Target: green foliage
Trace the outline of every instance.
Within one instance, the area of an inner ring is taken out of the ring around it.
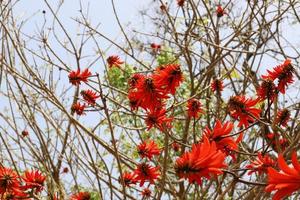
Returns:
[[[89,193],[91,194],[91,196],[90,200],[101,200],[100,196],[98,192],[93,191]]]
[[[126,66],[122,69],[118,68],[119,67],[114,67],[110,68],[107,74],[107,77],[110,85],[121,90],[127,90],[128,86],[128,80],[130,77],[134,72],[133,68],[129,65],[124,65]]]
[[[175,58],[174,54],[170,48],[166,47],[165,47],[158,56],[157,59],[158,65],[163,65],[172,63],[176,63],[178,62],[177,58]]]

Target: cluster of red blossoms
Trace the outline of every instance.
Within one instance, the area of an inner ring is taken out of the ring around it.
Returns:
[[[127,186],[133,185],[139,182],[140,184],[138,185],[143,186],[145,182],[149,182],[150,184],[154,184],[154,181],[158,178],[160,174],[159,171],[159,167],[155,167],[146,162],[143,162],[139,164],[138,163],[137,167],[132,173],[128,172],[124,172],[122,176],[123,182],[124,180],[124,185]],[[153,156],[157,156],[160,155],[160,150],[157,144],[152,140],[148,140],[143,142],[137,146],[138,153],[142,159],[145,158],[150,160],[151,161]],[[151,191],[147,188],[145,188],[142,193],[143,196],[147,197],[151,195]]]
[[[94,106],[99,95],[97,95],[97,93],[89,89],[87,90],[82,90],[80,93],[85,103],[81,103],[78,101],[72,105],[71,110],[77,114],[78,115],[83,115],[85,114],[84,111],[88,105]],[[77,86],[81,84],[81,82],[87,83],[88,82],[88,78],[93,74],[87,69],[86,69],[82,72],[81,73],[79,68],[77,71],[71,71],[69,74],[69,82],[73,85]]]
[[[204,136],[203,142],[193,145],[191,151],[184,153],[181,157],[176,160],[175,169],[177,176],[181,178],[188,179],[190,183],[195,183],[202,184],[202,177],[209,179],[223,173],[222,169],[226,167],[225,160],[226,156],[220,149],[219,151],[216,144],[214,141],[210,142],[208,138]]]
[[[130,88],[128,93],[128,97],[131,109],[134,110],[141,108],[145,110],[147,114],[145,120],[148,130],[155,127],[163,131],[171,127],[172,118],[166,117],[165,101],[170,98],[169,94],[174,95],[178,87],[183,80],[183,75],[180,69],[180,64],[167,64],[169,65],[158,66],[153,74],[147,75],[139,74],[135,74],[130,78],[129,83]]]
[[[1,168],[0,166],[0,199],[3,200],[10,200],[25,199],[29,200],[33,198],[33,195],[37,195],[38,194],[42,191],[44,187],[44,183],[46,179],[46,176],[43,176],[38,170],[26,171],[25,171],[23,175],[19,175],[17,172],[10,168],[7,168],[2,166]]]

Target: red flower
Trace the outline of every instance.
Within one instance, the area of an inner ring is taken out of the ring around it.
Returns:
[[[78,115],[84,115],[84,113],[85,115],[84,110],[86,106],[86,104],[82,104],[79,102],[75,103],[77,104],[73,104],[71,108],[72,112],[74,112]]]
[[[156,109],[156,110],[148,112],[145,121],[148,128],[146,129],[149,130],[153,127],[155,127],[163,131],[167,128],[171,128],[171,124],[172,118],[170,118],[166,117],[166,110],[164,109]]]
[[[90,69],[86,69],[81,73],[80,74],[80,69],[76,70],[78,71],[72,71],[70,72],[68,78],[69,76],[69,82],[73,85],[78,85],[82,82],[87,82],[89,77],[92,75],[90,71],[88,70]]]
[[[29,134],[30,133],[26,130],[23,130],[21,133],[23,137],[27,137]]]
[[[142,191],[142,195],[145,199],[146,197],[146,199],[151,197],[151,191],[147,188],[146,188]]]
[[[237,145],[239,139],[235,141],[231,136],[229,136],[232,131],[234,127],[233,123],[229,122],[226,122],[223,126],[222,123],[219,119],[218,121],[217,119],[216,124],[213,130],[211,130],[207,127],[205,128],[204,133],[207,138],[211,141],[213,141],[216,143],[217,149],[218,149],[227,154],[227,155],[231,153],[231,150],[237,150],[238,148],[238,143]]]
[[[286,87],[290,84],[294,82],[293,78],[293,74],[295,71],[294,67],[291,65],[291,61],[290,59],[286,59],[283,64],[279,65],[274,68],[273,67],[273,71],[267,70],[268,74],[266,75],[262,75],[263,79],[270,79],[274,81],[276,79],[278,79],[278,90],[283,94],[285,94]]]
[[[279,149],[280,148],[282,152],[283,150],[284,152],[285,148],[289,146],[289,144],[288,140],[279,136],[277,132],[277,134],[272,133],[268,133],[270,134],[267,134],[267,139],[269,139],[273,149],[277,152],[278,152],[277,143],[278,140]]]
[[[107,59],[107,61],[109,68],[113,67],[113,66],[121,68],[121,65],[125,62],[121,61],[120,57],[116,55],[111,55],[113,56],[109,56]]]
[[[279,154],[278,161],[279,168],[282,170],[278,171],[277,171],[271,167],[268,168],[268,184],[265,190],[268,192],[276,191],[275,195],[273,196],[273,200],[279,200],[284,198],[290,195],[295,191],[299,190],[300,188],[300,165],[297,159],[297,155],[295,151],[292,154],[292,166],[288,166],[283,157],[282,154]]]
[[[129,80],[128,83],[131,89],[136,87],[138,82],[143,80],[145,79],[145,75],[137,73],[136,73],[132,75]]]
[[[181,7],[183,7],[183,6],[185,2],[185,0],[177,0],[177,5]]]
[[[155,43],[151,43],[151,45],[150,45],[154,53],[156,53],[161,49],[161,45]]]
[[[138,97],[137,98],[137,93],[132,91],[129,91],[128,95],[129,103],[130,107],[132,111],[137,110],[140,105],[140,101]]]
[[[221,94],[221,92],[222,92],[224,88],[223,81],[218,79],[216,79],[211,83],[211,87],[212,91],[218,93],[216,94]]]
[[[279,110],[275,119],[275,124],[278,124],[278,126],[282,126],[281,125],[285,127],[286,127],[288,122],[290,118],[290,111],[287,109],[281,109],[283,110]]]
[[[248,173],[248,175],[250,175],[255,172],[258,172],[259,175],[267,172],[268,167],[276,166],[276,162],[268,155],[264,155],[264,156],[259,152],[256,159],[253,161],[249,161],[252,163],[246,166],[246,168],[250,170]]]
[[[135,184],[137,183],[136,174],[134,173],[124,172],[122,176],[124,183],[125,186],[130,186],[131,184]],[[121,183],[121,178],[119,180]]]
[[[217,17],[219,17],[219,18],[225,15],[226,13],[220,4],[219,6],[218,4],[216,11]]]
[[[153,76],[154,85],[157,87],[162,89],[166,91],[166,93],[171,93],[173,96],[175,93],[177,88],[183,80],[183,76],[181,71],[180,69],[180,65],[178,64],[169,64],[163,67],[165,68],[161,70],[156,70],[155,74]]]
[[[71,200],[91,200],[91,196],[90,193],[86,192],[80,192],[76,194],[73,194],[70,199]]]
[[[233,96],[235,97],[231,97],[228,103],[228,108],[232,117],[239,120],[238,128],[243,126],[248,127],[250,122],[251,123],[254,122],[256,118],[259,118],[261,110],[257,108],[254,108],[254,107],[257,103],[260,100],[258,99],[254,99],[248,98],[248,99],[244,96]]]
[[[68,173],[69,172],[69,168],[68,167],[64,167],[62,171],[62,173]]]
[[[162,90],[158,88],[154,85],[153,79],[151,77],[147,77],[143,79],[142,79],[137,83],[135,91],[134,91],[136,96],[139,100],[139,101],[138,105],[144,108],[150,108],[148,109],[153,110],[155,109],[162,106],[162,100],[168,98],[167,94]]]
[[[26,185],[24,187],[25,190],[30,189],[35,189],[36,194],[37,193],[42,191],[43,189],[44,183],[46,179],[46,176],[44,176],[37,170],[33,170],[31,171],[25,171],[25,173],[23,177],[22,178]]]
[[[275,85],[271,79],[265,79],[267,80],[263,80],[262,84],[257,88],[257,94],[260,99],[265,100],[263,99],[268,99],[272,101],[274,101],[274,100],[277,95],[277,89]]]
[[[223,173],[221,169],[227,166],[224,162],[226,156],[224,153],[217,149],[215,142],[210,143],[208,139],[204,136],[203,142],[198,144],[194,144],[191,151],[184,153],[181,157],[176,160],[175,170],[178,177],[188,179],[190,183],[197,182],[200,186],[201,182],[202,177],[209,179],[213,176],[219,175]]]
[[[173,150],[176,152],[178,152],[180,150],[180,146],[177,142],[173,142],[172,145]]]
[[[139,144],[137,148],[138,148],[138,154],[143,158],[147,157],[150,161],[154,155],[158,155],[160,154],[160,150],[156,143],[152,140],[148,140],[150,141],[144,141],[143,143]]]
[[[151,183],[149,184],[154,184],[154,180],[158,178],[160,174],[158,170],[159,170],[159,167],[155,167],[148,165],[150,164],[144,163],[140,163],[142,164],[138,164],[137,169],[133,172],[135,173],[137,177],[136,178],[139,182],[140,180],[140,186],[143,186],[146,181],[148,181]]]
[[[6,192],[10,192],[15,190],[19,188],[20,184],[19,179],[19,177],[15,171],[9,168],[1,167],[0,168],[0,195],[2,195]]]
[[[189,101],[188,99],[187,109],[188,113],[188,117],[191,117],[198,118],[201,113],[203,113],[203,111],[201,107],[202,106],[199,100],[195,99],[190,99]]]
[[[85,101],[89,104],[94,105],[96,103],[96,99],[100,96],[97,96],[97,93],[92,91],[93,90],[87,89],[89,90],[82,90],[81,93],[82,96]]]

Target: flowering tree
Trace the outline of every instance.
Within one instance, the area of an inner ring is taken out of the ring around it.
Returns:
[[[38,14],[45,18],[38,31],[24,32],[23,25],[31,21],[16,17],[15,10],[20,1],[1,2],[1,72],[0,199],[12,200],[21,199],[81,200],[112,199],[268,199],[299,199],[300,181],[300,163],[297,155],[300,137],[299,114],[300,107],[299,94],[299,41],[294,30],[299,30],[300,6],[299,1],[208,1],[202,0],[152,1],[140,15],[144,22],[137,27],[126,27],[120,20],[115,2],[111,1],[115,19],[119,25],[120,35],[116,41],[102,32],[105,27],[98,28],[98,22],[90,19],[88,3],[77,2],[80,7],[76,17],[72,17],[72,23],[77,26],[76,33],[69,30],[61,12],[67,2],[42,1],[45,9]]]

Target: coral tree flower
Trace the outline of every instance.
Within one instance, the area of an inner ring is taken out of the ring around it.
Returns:
[[[257,93],[258,97],[262,100],[268,99],[272,101],[274,101],[275,97],[277,97],[277,89],[274,83],[271,79],[265,79],[257,89]]]
[[[199,100],[193,98],[193,99],[188,100],[187,105],[188,118],[189,117],[198,118],[201,113],[203,113],[203,109],[201,108],[202,106]]]
[[[122,176],[124,183],[125,186],[130,186],[131,184],[135,184],[137,183],[136,174],[127,172],[124,172]],[[121,178],[119,180],[121,183]]]
[[[149,108],[147,109],[153,110],[159,107],[162,107],[162,100],[165,99],[169,98],[165,91],[159,88],[155,85],[152,77],[150,76],[147,77],[139,80],[136,86],[136,89],[133,91],[131,92],[134,92],[137,99],[139,100],[138,105],[144,108]]]
[[[161,130],[162,131],[166,130],[167,128],[171,128],[171,124],[172,118],[168,118],[166,115],[166,110],[164,109],[156,109],[156,110],[148,112],[145,121],[148,128],[146,129],[149,130],[153,127],[155,127]]]
[[[221,92],[222,92],[224,88],[223,81],[218,79],[216,79],[211,83],[211,87],[212,91],[218,93],[216,94],[221,94]]]
[[[95,105],[96,101],[96,99],[100,96],[98,95],[97,94],[97,93],[89,89],[87,90],[82,90],[80,93],[85,101],[89,104],[91,105]]]
[[[248,173],[248,175],[250,175],[255,172],[258,172],[259,175],[267,172],[268,167],[272,167],[276,166],[276,162],[268,155],[263,155],[259,152],[256,159],[253,161],[249,161],[252,163],[246,166],[246,168],[250,170]]]
[[[132,89],[136,88],[137,84],[140,80],[144,80],[145,79],[145,75],[138,73],[136,73],[132,75],[129,79],[128,83],[131,89]]]
[[[76,194],[73,194],[70,199],[71,200],[91,200],[91,196],[90,193],[86,192],[80,192]]]
[[[274,149],[277,153],[278,151],[277,145],[279,145],[279,149],[280,147],[281,151],[284,151],[289,145],[289,141],[285,138],[281,137],[278,133],[274,134],[275,133],[268,133],[267,136],[267,138],[272,146],[273,150]]]
[[[264,79],[270,79],[274,81],[276,79],[278,79],[278,85],[277,87],[279,91],[283,94],[285,94],[286,87],[290,84],[294,82],[293,78],[293,74],[295,71],[294,67],[291,65],[291,61],[290,59],[286,59],[283,64],[279,65],[274,68],[273,67],[273,71],[267,70],[268,74],[261,77]]]
[[[147,157],[150,161],[154,155],[158,155],[160,154],[160,150],[156,143],[152,140],[148,140],[150,141],[145,141],[137,146],[138,152],[138,154],[142,157],[140,158],[144,158]]]
[[[125,62],[121,61],[120,57],[116,55],[111,55],[113,56],[109,56],[107,59],[107,61],[109,68],[112,68],[114,66],[120,68],[121,68],[121,65]]]
[[[259,118],[261,110],[257,108],[254,107],[260,99],[255,99],[247,98],[244,96],[234,96],[230,98],[228,104],[228,108],[232,117],[238,120],[239,120],[238,128],[243,126],[248,127],[249,125],[249,123],[253,123],[257,117],[258,118]]]
[[[175,93],[177,88],[183,80],[183,75],[179,64],[169,64],[164,66],[163,65],[163,69],[156,70],[153,76],[153,79],[155,86],[163,90],[165,90],[166,93],[171,93],[173,96]]]
[[[200,186],[201,182],[202,177],[209,179],[213,176],[216,176],[222,174],[222,168],[225,168],[227,166],[224,162],[226,156],[224,153],[217,149],[215,142],[211,142],[204,136],[203,142],[198,144],[194,144],[190,152],[187,152],[177,159],[175,165],[175,171],[178,177],[188,179],[190,183],[197,182]]]
[[[185,2],[185,0],[177,0],[177,4],[179,7],[183,7],[183,6]]]
[[[22,178],[25,183],[25,186],[23,187],[25,190],[30,189],[35,189],[35,193],[41,192],[43,189],[44,183],[46,179],[46,176],[43,176],[41,172],[37,170],[33,170],[31,171],[25,171],[24,176]]]
[[[150,189],[146,188],[142,191],[142,196],[147,199],[148,198],[152,197],[151,196],[151,192]]]
[[[84,115],[84,113],[85,115],[84,110],[86,106],[86,104],[81,104],[80,102],[76,102],[78,103],[73,104],[71,108],[71,110],[77,114],[78,115]]]
[[[159,167],[154,167],[146,163],[140,163],[142,164],[138,164],[137,168],[134,172],[136,175],[136,179],[140,182],[140,186],[143,186],[146,181],[148,181],[151,183],[149,184],[154,184],[154,181],[158,178],[160,174],[158,170],[159,170]]]
[[[226,13],[222,6],[220,5],[218,5],[216,9],[216,13],[218,18],[219,18],[225,15]]]
[[[216,124],[213,130],[211,130],[207,127],[205,128],[204,133],[207,138],[211,141],[213,141],[216,143],[217,149],[218,149],[227,154],[227,155],[231,153],[230,151],[233,150],[237,150],[238,148],[238,143],[237,145],[239,139],[235,141],[231,136],[229,136],[232,131],[234,127],[233,123],[229,122],[224,123],[224,125],[222,125],[222,123],[219,119],[218,121],[217,119]]]
[[[288,122],[290,118],[290,111],[287,109],[281,109],[283,110],[279,110],[275,119],[275,123],[279,125],[279,126],[283,125],[282,126],[286,127]]]
[[[284,198],[290,195],[294,192],[300,189],[300,164],[297,159],[297,155],[295,151],[292,154],[292,165],[290,166],[287,165],[282,154],[279,154],[278,158],[278,162],[279,168],[282,170],[278,171],[271,167],[268,168],[268,184],[265,190],[268,192],[276,191],[274,197],[273,195],[273,200],[279,200]]]
[[[11,192],[18,189],[20,185],[19,177],[15,171],[9,168],[1,167],[0,168],[0,195],[2,195],[7,192]]]
[[[80,82],[85,82],[85,83],[87,82],[89,77],[92,75],[90,71],[88,70],[90,69],[86,69],[82,72],[81,73],[79,68],[77,71],[72,71],[70,72],[68,78],[69,76],[69,82],[73,85],[78,85],[82,83]]]

